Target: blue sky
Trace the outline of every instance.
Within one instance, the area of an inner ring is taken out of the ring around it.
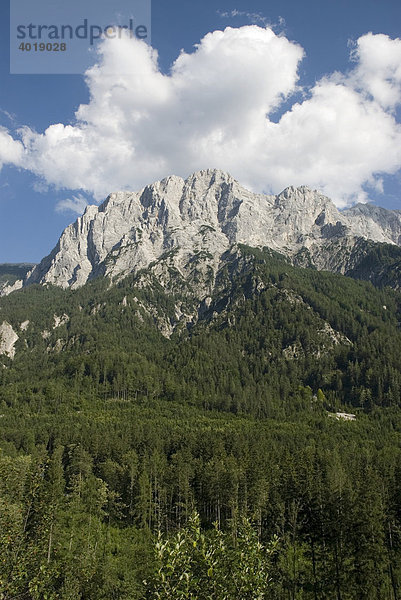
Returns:
[[[249,131],[237,131],[235,119],[226,122],[222,140],[231,132],[246,141],[250,162],[264,140],[257,139],[251,147],[246,134],[253,135],[253,110],[261,108],[249,106],[244,87],[254,96],[264,85],[263,92],[268,97],[272,86],[278,87],[269,100],[269,116],[277,147],[277,160],[288,156],[291,128],[303,139],[302,124],[309,118],[308,133],[313,127],[311,114],[314,109],[324,114],[335,109],[329,103],[331,91],[338,94],[338,103],[344,102],[344,111],[360,130],[361,157],[353,169],[347,169],[338,156],[341,152],[341,139],[318,148],[322,134],[312,137],[308,147],[313,146],[309,162],[320,166],[319,180],[333,196],[333,180],[342,185],[337,204],[349,203],[358,198],[374,201],[383,206],[401,209],[401,178],[396,161],[378,160],[374,153],[391,153],[397,146],[400,118],[400,102],[388,98],[390,93],[398,93],[398,79],[391,90],[373,88],[373,68],[384,69],[385,65],[372,65],[380,51],[394,61],[399,48],[382,37],[364,38],[357,67],[349,59],[352,44],[367,33],[384,34],[393,40],[401,36],[401,2],[393,0],[333,1],[271,1],[223,2],[184,0],[153,0],[152,5],[152,45],[158,52],[160,74],[167,74],[182,49],[186,53],[177,69],[175,87],[184,90],[185,100],[171,108],[171,101],[153,106],[151,114],[155,129],[146,129],[146,143],[142,140],[136,145],[141,151],[140,160],[116,166],[120,180],[103,171],[98,163],[110,161],[110,155],[93,154],[93,163],[88,162],[88,175],[95,170],[98,182],[85,184],[85,171],[76,179],[67,172],[82,169],[82,159],[72,151],[68,166],[59,164],[57,178],[50,173],[51,165],[45,164],[39,154],[47,149],[37,135],[56,124],[76,126],[76,111],[80,105],[90,105],[80,118],[101,119],[88,93],[104,99],[106,86],[92,79],[89,86],[81,75],[9,75],[9,5],[2,0],[0,8],[0,124],[14,140],[19,140],[18,128],[28,126],[34,133],[29,165],[6,160],[0,173],[0,262],[38,261],[52,249],[64,227],[76,218],[76,212],[60,209],[98,202],[116,187],[131,189],[168,174],[164,169],[172,169],[184,177],[194,168],[206,166],[229,167],[234,176],[255,189],[278,192],[282,186],[303,183],[318,187],[306,165],[298,166],[303,180],[297,181],[297,165],[287,165],[281,177],[274,179],[268,168],[274,154],[274,147],[266,155],[266,176],[261,163],[259,171],[247,169],[247,156],[229,161],[215,147],[210,154],[218,164],[207,165],[204,158],[189,157],[185,144],[193,145],[198,126],[204,129],[204,123],[194,124],[194,107],[216,121],[208,139],[215,139],[221,115],[218,104],[236,96],[226,112],[251,123]],[[207,38],[193,61],[194,47],[208,34],[227,27],[243,28],[249,25],[273,28],[274,39],[252,29],[244,29],[244,35],[229,34],[223,39]],[[215,92],[220,64],[223,74],[226,54],[231,51],[230,75],[226,88],[234,91],[227,98],[221,89],[215,98],[215,104],[197,103],[201,93],[208,97]],[[151,97],[171,94],[162,78],[152,79],[145,57],[138,53],[137,63],[143,66],[146,80],[143,88],[152,90]],[[378,125],[377,142],[362,129],[370,126],[352,105],[354,92],[362,89],[365,104],[361,109]],[[130,84],[129,92],[119,106],[130,112],[127,103],[130,99],[136,111],[146,112],[138,98],[143,90]],[[263,63],[255,58],[259,51],[268,53],[271,59],[262,83],[253,81],[262,73]],[[95,132],[84,129],[86,136],[100,147],[105,140],[96,141]],[[278,131],[274,126],[288,110],[291,115]],[[331,158],[338,161],[338,170],[326,175]],[[178,110],[188,114],[186,122],[174,121]],[[171,140],[172,158],[164,155],[158,144],[168,149]],[[370,172],[380,174],[367,186],[364,182]],[[349,130],[343,135],[344,150],[350,145]],[[254,54],[236,51],[236,47],[248,48],[254,46]],[[159,142],[162,118],[169,120]],[[144,128],[138,131],[129,120],[133,136],[143,134]],[[331,79],[323,86],[315,86],[325,75]],[[297,116],[291,109],[297,102],[302,107]],[[105,66],[104,81],[114,83]],[[216,80],[209,76],[216,63]],[[188,80],[195,82],[191,96]],[[340,89],[334,72],[340,73]],[[279,78],[288,69],[288,79]],[[253,80],[247,78],[247,71],[254,74]],[[365,99],[374,95],[375,104]],[[124,140],[127,154],[130,140]],[[350,128],[345,120],[339,127]],[[279,161],[271,173],[278,172]],[[312,97],[314,103],[302,103]],[[359,179],[351,176],[359,170]],[[322,131],[328,131],[326,122]]]

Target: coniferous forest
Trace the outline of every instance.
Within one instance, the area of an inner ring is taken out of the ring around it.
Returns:
[[[274,253],[242,247],[239,257],[220,272],[218,286],[206,305],[197,308],[196,294],[178,280],[168,294],[151,272],[131,275],[118,283],[99,277],[78,290],[35,285],[0,299],[0,322],[8,322],[18,334],[15,357],[0,356],[0,599],[5,600],[132,600],[142,599],[257,600],[399,600],[401,588],[401,293],[338,275],[293,267]],[[164,324],[173,322],[176,303],[197,316],[165,333]]]

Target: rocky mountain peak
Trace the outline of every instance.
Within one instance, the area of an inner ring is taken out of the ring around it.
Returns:
[[[215,273],[224,253],[236,243],[257,247],[266,246],[292,258],[305,250],[316,267],[343,271],[341,252],[349,252],[358,237],[393,244],[401,244],[401,212],[360,205],[340,212],[328,197],[305,186],[287,188],[276,196],[253,193],[242,186],[230,174],[214,169],[206,169],[194,173],[186,179],[172,175],[145,187],[137,192],[114,192],[98,207],[89,205],[83,215],[66,228],[53,252],[31,271],[24,283],[50,283],[64,287],[79,287],[91,278],[102,275],[121,278],[157,262],[170,253],[169,264],[186,278],[193,271],[194,257],[204,270]],[[332,255],[334,239],[337,247],[335,262]]]
[[[356,230],[361,236],[370,239],[374,239],[381,242],[386,242],[390,240],[397,245],[401,245],[401,210],[388,210],[381,207],[370,204],[363,204],[359,203],[352,207],[343,211],[346,216],[351,219]]]

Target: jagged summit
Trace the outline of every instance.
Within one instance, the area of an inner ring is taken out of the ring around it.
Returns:
[[[255,194],[245,188],[229,174],[216,169],[205,169],[192,174],[186,179],[172,175],[145,187],[137,192],[118,192],[110,194],[100,206],[89,206],[81,217],[65,229],[53,251],[36,266],[24,281],[24,285],[35,283],[50,283],[64,287],[79,287],[91,278],[102,275],[120,278],[144,268],[160,260],[169,252],[171,265],[184,277],[193,269],[194,256],[205,271],[216,273],[222,256],[232,246],[239,243],[257,247],[268,247],[296,260],[298,255],[308,255],[307,263],[319,268],[345,272],[352,248],[359,237],[379,242],[401,244],[401,212],[362,205],[340,212],[328,197],[305,186],[287,188],[277,195]]]
[[[349,217],[358,229],[359,233],[364,237],[371,239],[379,238],[383,235],[386,239],[379,239],[376,241],[386,241],[389,239],[397,245],[401,245],[401,210],[388,210],[372,204],[363,204],[359,203],[354,206],[342,212]]]

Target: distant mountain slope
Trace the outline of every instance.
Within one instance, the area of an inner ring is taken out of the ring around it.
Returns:
[[[314,394],[322,389],[330,408],[399,404],[401,391],[401,329],[401,297],[397,291],[376,289],[370,284],[336,274],[295,267],[271,250],[256,250],[239,244],[226,254],[206,297],[207,274],[194,268],[189,278],[174,270],[165,259],[136,274],[132,274],[111,287],[105,278],[98,278],[76,290],[34,285],[0,300],[0,322],[9,343],[0,357],[7,369],[2,370],[3,394],[15,394],[14,380],[35,389],[54,379],[67,390],[79,384],[88,394],[159,395],[182,402],[265,416],[293,402],[299,386],[309,386]]]
[[[31,271],[36,265],[32,263],[4,263],[0,265],[0,296],[2,291],[9,289],[11,291],[13,285],[18,281],[24,280],[29,271]],[[18,289],[18,283],[17,286]]]
[[[391,240],[397,245],[401,245],[401,210],[388,210],[381,207],[369,204],[358,204],[342,212],[355,223],[355,229],[358,229],[360,235],[368,239],[372,239],[385,242]],[[380,235],[388,238],[380,240]]]
[[[35,265],[34,263],[2,263],[0,266],[0,281],[2,282],[6,281],[11,282],[14,280],[19,279],[25,276]]]

